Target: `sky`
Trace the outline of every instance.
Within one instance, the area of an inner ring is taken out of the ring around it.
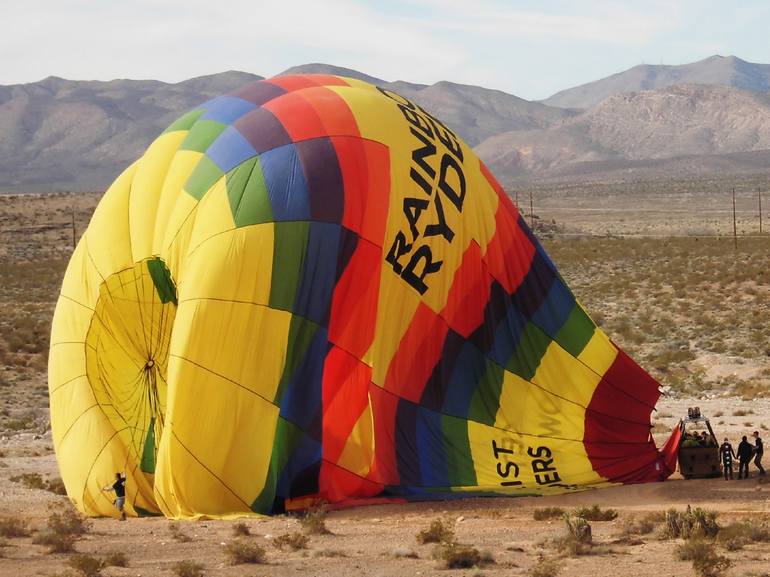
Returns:
[[[728,2],[721,0],[576,1],[428,0],[369,1],[365,0],[140,0],[0,0],[0,85],[33,82],[51,75],[80,80],[108,80],[116,78],[155,79],[172,82],[228,70],[240,70],[269,77],[299,63],[322,62],[355,69],[385,80],[402,80],[430,84],[441,79],[502,90],[530,100],[544,99],[558,91],[598,79],[640,64],[684,64],[716,54],[734,55],[752,62],[770,63],[770,2],[759,0]]]

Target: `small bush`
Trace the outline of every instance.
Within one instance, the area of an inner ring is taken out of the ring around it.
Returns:
[[[664,536],[670,538],[682,538],[686,539],[699,537],[706,538],[714,538],[718,533],[720,528],[716,520],[717,513],[699,508],[692,509],[689,504],[684,512],[679,512],[674,509],[670,509],[666,514],[666,526],[664,532]]]
[[[204,566],[200,563],[189,560],[184,560],[176,563],[173,567],[173,572],[178,577],[205,577]]]
[[[61,478],[58,477],[45,481],[45,489],[55,494],[60,495],[66,496],[67,494],[66,488]]]
[[[230,565],[245,564],[261,564],[266,562],[266,553],[265,549],[256,543],[240,539],[236,539],[229,542],[226,547],[226,551]]]
[[[733,563],[727,558],[717,554],[713,543],[697,539],[694,539],[677,546],[674,551],[675,555],[679,560],[688,561],[692,561],[694,573],[700,577],[716,577],[722,574]]]
[[[242,536],[250,536],[250,531],[249,526],[242,522],[239,522],[232,527],[232,532],[235,537]]]
[[[446,569],[470,568],[481,564],[482,557],[479,551],[475,547],[454,542],[444,542],[437,546],[434,557],[442,562]]]
[[[39,473],[24,473],[22,474],[10,477],[10,481],[22,484],[27,488],[36,489],[45,489],[47,485]]]
[[[626,519],[623,524],[621,532],[622,534],[627,536],[632,535],[649,535],[655,528],[656,524],[660,522],[662,519],[660,515],[655,513],[651,513],[640,518]]]
[[[527,573],[529,577],[555,577],[560,573],[563,568],[563,564],[562,561],[556,558],[549,558],[541,555],[538,559],[537,563],[531,567]]]
[[[454,542],[455,537],[455,533],[449,521],[444,521],[439,519],[435,519],[431,523],[429,527],[419,532],[416,536],[417,542],[421,544],[436,543],[449,543]]]
[[[326,520],[328,513],[328,509],[326,503],[322,501],[316,501],[308,507],[304,514],[299,518],[299,522],[305,532],[312,535],[319,535],[330,534],[331,532],[326,525]]]
[[[103,567],[102,561],[88,554],[76,554],[69,558],[68,565],[80,573],[85,577],[98,577]]]
[[[29,536],[29,530],[27,527],[26,521],[20,518],[14,517],[5,517],[0,519],[0,536],[8,538],[14,538]]]
[[[44,528],[34,536],[32,542],[36,544],[48,547],[48,553],[68,553],[74,551],[74,544],[79,539],[77,535],[56,532],[50,528]]]
[[[66,534],[79,536],[88,532],[91,525],[90,521],[81,515],[70,506],[60,511],[51,513],[47,522],[49,528],[56,533],[61,534]]]
[[[748,544],[755,542],[770,542],[770,526],[749,521],[743,521],[720,528],[717,536],[717,540],[726,550],[733,551],[738,550]]]
[[[102,563],[104,567],[114,566],[115,567],[129,567],[128,559],[125,553],[118,551],[114,551],[107,554],[104,558]]]
[[[557,519],[564,517],[564,510],[559,507],[546,507],[544,508],[538,508],[534,509],[533,514],[533,519],[538,521],[542,520]]]
[[[171,537],[175,540],[179,542],[189,542],[193,539],[180,527],[178,523],[172,522],[168,526]]]
[[[279,549],[284,549],[286,548],[294,550],[306,549],[308,544],[309,539],[304,533],[297,532],[283,534],[277,537],[273,541],[273,545]]]
[[[589,507],[581,507],[572,512],[573,516],[582,518],[588,521],[610,521],[616,519],[618,515],[617,511],[613,509],[607,509],[603,510],[596,505]]]
[[[592,543],[592,528],[585,518],[577,516],[573,517],[565,515],[564,519],[568,533],[564,537],[555,540],[555,544],[561,553],[571,556],[582,555],[586,554],[590,551]]]

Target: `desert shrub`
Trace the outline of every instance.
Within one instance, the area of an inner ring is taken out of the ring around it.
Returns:
[[[260,564],[266,562],[266,553],[265,549],[256,543],[241,539],[237,539],[229,542],[226,546],[226,552],[230,565],[245,564]]]
[[[567,555],[572,556],[587,554],[590,551],[592,543],[592,531],[591,526],[584,517],[577,516],[573,517],[565,515],[564,519],[566,524],[567,532],[564,536],[555,540],[554,543],[559,551]]]
[[[475,547],[454,542],[443,542],[439,544],[434,552],[434,558],[441,561],[444,567],[448,569],[469,568],[480,565],[482,561],[481,553]]]
[[[14,538],[29,536],[29,531],[25,520],[17,517],[5,517],[0,519],[0,536],[8,538]]]
[[[47,523],[49,528],[53,531],[60,534],[66,534],[79,536],[88,532],[91,525],[90,521],[81,515],[74,509],[68,506],[59,511],[55,511],[49,515]]]
[[[250,531],[249,526],[242,522],[239,522],[232,527],[232,532],[235,537],[241,536],[250,536]]]
[[[48,547],[47,553],[68,553],[74,551],[74,543],[80,538],[76,535],[63,533],[58,533],[49,528],[44,528],[35,535],[32,542],[36,544]]]
[[[692,561],[694,571],[697,576],[702,577],[716,577],[722,574],[732,564],[729,559],[716,553],[714,543],[698,539],[690,539],[675,547],[674,554],[679,560],[688,561]]]
[[[0,558],[4,557],[5,555],[5,548],[9,546],[9,543],[4,539],[0,539]]]
[[[591,507],[582,507],[573,511],[572,515],[576,517],[582,518],[588,521],[610,521],[616,519],[618,515],[617,511],[613,509],[607,509],[603,510],[595,504]]]
[[[720,528],[716,520],[717,513],[699,508],[692,509],[689,504],[684,512],[679,512],[674,509],[670,509],[666,514],[666,525],[664,531],[664,536],[670,538],[682,538],[686,539],[698,537],[709,538],[715,537],[718,533]]]
[[[39,473],[24,473],[10,477],[11,481],[21,484],[28,488],[37,489],[45,489],[46,487],[45,482]]]
[[[182,529],[178,523],[173,522],[169,524],[168,528],[172,538],[179,542],[189,542],[193,539]]]
[[[654,513],[650,513],[638,518],[625,519],[620,532],[624,535],[648,535],[654,530],[656,525],[666,518],[664,514]]]
[[[277,537],[273,540],[273,544],[276,548],[281,549],[288,548],[294,550],[306,549],[309,539],[305,534],[298,532],[284,534]]]
[[[129,567],[128,559],[125,553],[118,551],[114,551],[108,553],[104,558],[102,562],[104,567],[114,566],[115,567]]]
[[[67,496],[66,488],[61,478],[57,477],[45,482],[45,489],[55,494],[60,495]]]
[[[416,536],[417,542],[421,544],[436,543],[450,543],[455,541],[455,532],[449,521],[438,519],[434,519],[428,528],[421,530]]]
[[[534,509],[533,514],[533,519],[538,521],[542,520],[555,519],[562,518],[564,514],[564,510],[559,507],[547,507],[543,508],[538,508]]]
[[[743,521],[720,528],[717,537],[717,542],[721,544],[725,549],[732,551],[738,550],[748,544],[755,542],[770,542],[770,529],[767,525],[749,521]]]
[[[322,501],[316,501],[311,505],[299,519],[300,524],[305,532],[309,534],[316,535],[330,534],[331,532],[326,525],[326,520],[328,513],[328,509],[326,503]]]
[[[76,554],[68,559],[68,565],[80,573],[83,577],[98,577],[103,567],[102,561],[88,554]]]
[[[538,559],[537,563],[530,568],[527,574],[530,577],[555,577],[560,573],[563,568],[563,564],[562,561],[556,558],[546,557],[541,555]]]
[[[176,563],[173,567],[174,574],[178,577],[204,577],[204,566],[199,562],[188,560],[184,560]]]

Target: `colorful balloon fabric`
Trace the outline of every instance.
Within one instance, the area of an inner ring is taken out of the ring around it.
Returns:
[[[68,266],[53,322],[49,367],[51,421],[57,458],[70,499],[88,515],[118,515],[105,488],[121,472],[127,473],[127,513],[181,518],[279,512],[321,499],[333,503],[446,498],[469,495],[539,495],[613,484],[661,480],[667,473],[650,434],[650,415],[658,398],[658,384],[598,329],[572,294],[510,200],[474,152],[440,121],[402,96],[357,80],[327,75],[295,75],[255,82],[229,95],[216,98],[178,119],[116,180],[103,197]]]

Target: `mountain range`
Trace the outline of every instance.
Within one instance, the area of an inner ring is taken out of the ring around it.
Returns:
[[[710,173],[756,173],[768,169],[770,150],[770,65],[750,63],[735,57],[714,56],[695,63],[678,66],[643,65],[597,81],[560,92],[541,102],[529,101],[501,91],[444,81],[429,85],[400,81],[390,82],[357,71],[324,64],[296,66],[282,73],[328,73],[354,77],[383,86],[410,98],[443,120],[472,146],[502,182],[593,177],[642,178]],[[102,190],[177,116],[210,98],[262,77],[244,72],[231,71],[172,84],[151,80],[75,81],[52,77],[30,84],[0,86],[0,191]]]

